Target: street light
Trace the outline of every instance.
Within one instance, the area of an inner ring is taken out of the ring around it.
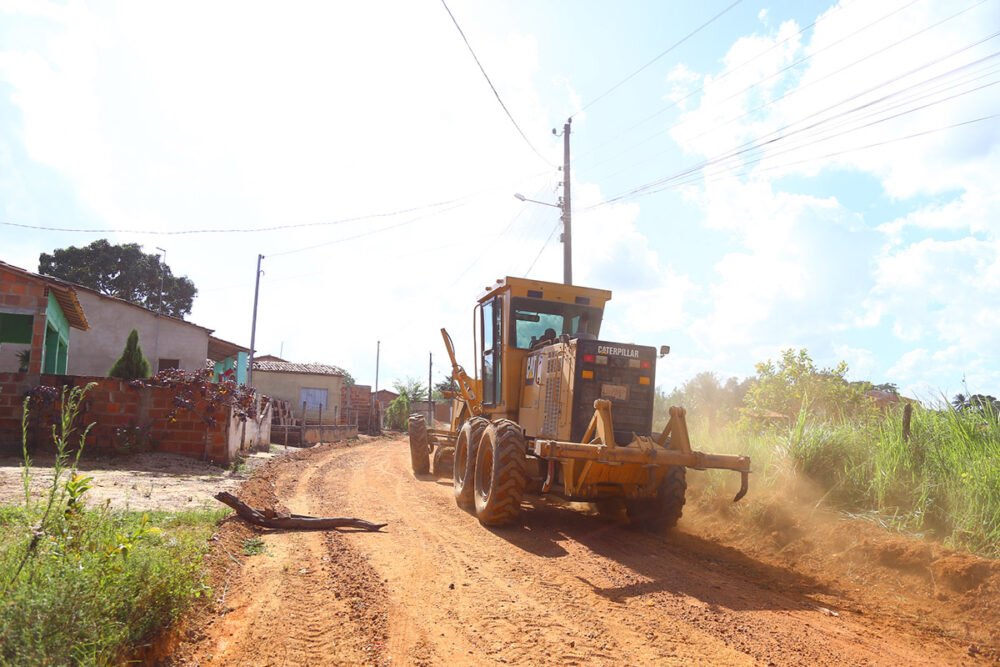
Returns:
[[[561,204],[555,204],[549,203],[527,198],[523,195],[519,193],[515,193],[514,196],[517,199],[521,201],[526,201],[549,206],[562,209],[563,208]]]

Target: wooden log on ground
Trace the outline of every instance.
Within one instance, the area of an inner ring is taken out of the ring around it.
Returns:
[[[220,492],[214,496],[217,500],[230,507],[243,519],[255,525],[269,528],[321,530],[344,527],[349,527],[369,531],[378,531],[387,524],[383,523],[378,524],[355,518],[331,517],[315,517],[292,514],[288,515],[275,515],[273,511],[262,512],[244,503],[228,492]]]

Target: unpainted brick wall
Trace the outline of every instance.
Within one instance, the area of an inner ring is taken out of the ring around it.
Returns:
[[[94,422],[85,446],[89,450],[114,451],[122,440],[115,434],[118,428],[152,424],[151,435],[155,451],[169,452],[223,464],[231,462],[246,439],[245,428],[231,428],[231,422],[239,423],[230,408],[219,408],[214,426],[203,419],[205,404],[196,405],[193,410],[182,409],[177,411],[172,422],[168,417],[174,405],[175,393],[168,387],[154,387],[132,388],[126,381],[110,378],[56,375],[33,375],[25,373],[0,373],[0,450],[8,454],[21,451],[21,419],[24,396],[31,388],[41,385],[60,387],[94,385],[86,394],[78,421],[78,428]],[[41,411],[29,427],[29,445],[43,450],[51,448],[51,425],[58,421],[58,405]],[[270,420],[268,412],[262,422]]]

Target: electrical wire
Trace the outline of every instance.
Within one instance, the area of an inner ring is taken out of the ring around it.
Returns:
[[[113,228],[98,229],[64,228],[56,227],[31,225],[4,221],[0,221],[0,225],[22,228],[47,231],[107,234],[109,233],[157,235],[163,236],[201,234],[242,233],[255,233],[314,227],[339,225],[364,220],[386,217],[391,217],[429,208],[434,208],[444,206],[469,199],[473,195],[469,195],[465,197],[389,212],[370,214],[337,220],[308,223],[301,223],[253,228],[228,228],[173,230],[169,231],[161,230],[111,229]]]
[[[696,139],[718,130],[730,124],[789,97],[808,87],[821,82],[926,32],[983,4],[989,0],[978,1],[942,19],[819,78],[805,83],[792,89],[773,99],[712,127],[692,139]],[[769,80],[807,61],[811,58],[837,45],[909,7],[920,0],[911,1],[848,34],[782,68],[776,72],[769,74],[719,102],[723,104],[747,92]],[[683,119],[655,133],[613,156],[591,166],[592,169],[624,155],[648,143],[656,137],[672,131],[691,121]],[[704,89],[703,85],[676,102],[679,102]]]
[[[939,63],[959,53],[1000,35],[1000,30],[992,36],[927,63],[838,102],[832,105],[714,157],[704,160],[671,175],[632,189],[593,206],[599,206],[633,196],[658,186],[723,163],[744,154],[787,139],[795,135],[845,117],[853,113],[948,76],[974,65],[981,64],[999,56],[1000,52],[995,53],[936,76],[902,90],[890,94],[785,134],[781,134],[794,126],[852,100],[882,88],[889,82],[897,81],[918,71]],[[880,122],[922,109],[931,105],[925,104],[875,122]],[[959,94],[968,94],[997,82],[993,82]],[[874,124],[868,124],[834,135],[838,136]],[[932,103],[935,104],[952,99],[959,95],[953,95]],[[917,102],[930,96],[925,94],[916,99]],[[971,80],[979,79],[986,75],[979,75]],[[903,104],[899,103],[889,109],[897,108]],[[812,144],[805,144],[794,148],[802,148]],[[824,141],[834,137],[827,137],[819,141]],[[955,87],[951,85],[943,90]],[[774,137],[765,141],[766,137]],[[886,108],[877,112],[882,113]]]
[[[608,95],[649,67],[666,55],[737,6],[743,0],[735,0],[731,4],[704,23],[692,31],[642,66],[580,108],[577,112],[569,117],[572,118],[589,108],[594,104]]]
[[[523,275],[527,277],[548,245],[562,222],[560,219],[553,228],[549,235],[531,264]]]
[[[270,253],[267,257],[273,258],[337,244],[369,236],[401,227],[409,225],[429,217],[429,215],[425,215],[407,220],[391,225],[351,236],[323,242],[291,250],[281,251],[283,252]],[[465,205],[466,204],[458,204],[434,213],[434,215],[450,211]]]
[[[556,167],[546,157],[539,152],[527,137],[503,101],[496,88],[490,79],[460,25],[448,6],[445,0],[441,0],[443,5],[466,45],[469,51],[490,87],[503,110],[517,131],[525,142],[538,157],[552,167]]]
[[[573,158],[576,163],[584,161],[591,155],[605,146],[615,142],[628,133],[673,108],[694,95],[705,90],[705,83],[701,86],[692,90],[682,97],[674,100],[669,104],[621,131],[616,135],[583,154]],[[774,44],[752,57],[731,68],[725,70],[713,79],[713,83],[717,83],[739,70],[795,38],[800,36],[817,25],[818,19],[783,40]],[[828,17],[835,12],[841,11],[858,0],[840,3],[822,16]],[[651,136],[656,136],[661,133],[658,132]],[[640,146],[646,142],[640,142]]]

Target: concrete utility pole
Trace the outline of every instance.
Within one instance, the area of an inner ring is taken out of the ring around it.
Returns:
[[[259,291],[259,287],[261,271],[261,262],[264,256],[259,253],[257,263],[256,280],[254,301],[252,321],[251,342],[250,352],[248,358],[247,381],[247,385],[252,387],[253,362],[255,354],[255,337],[257,318]]]
[[[432,395],[432,353],[429,351],[428,391],[428,397],[427,401],[428,413],[428,422],[433,429],[433,421],[434,417]]]
[[[378,393],[379,368],[380,360],[380,339],[377,343],[376,370],[375,381],[375,390],[372,396],[372,418],[378,419],[376,432],[380,431],[381,425],[381,416],[378,409],[380,406],[377,395]]]
[[[160,327],[160,321],[162,314],[163,297],[164,273],[166,250],[159,247],[155,248],[163,253],[160,263],[160,280],[159,299],[156,323],[154,349],[154,353],[155,369],[154,374],[159,371],[159,353],[158,346]]]
[[[570,183],[571,179],[570,164],[570,139],[572,118],[569,118],[563,127],[564,149],[563,184],[564,188],[562,202],[562,220],[564,227],[562,238],[564,245],[564,284],[572,285],[572,260],[571,237],[571,198]]]

